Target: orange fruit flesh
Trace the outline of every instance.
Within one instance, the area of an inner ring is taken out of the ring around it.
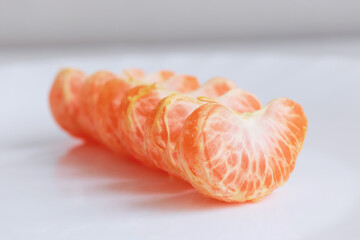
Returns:
[[[130,82],[126,80],[118,78],[119,79],[114,79],[107,82],[100,88],[99,93],[99,97],[96,105],[95,114],[95,126],[100,136],[103,143],[108,147],[115,152],[119,154],[127,154],[123,143],[118,135],[118,121],[117,114],[122,99],[126,91],[133,87],[135,85]]]
[[[158,83],[162,83],[167,81],[175,75],[172,71],[162,70],[148,75],[142,78],[140,84],[149,84]]]
[[[85,73],[79,70],[70,68],[66,68],[59,71],[50,90],[49,99],[50,108],[53,116],[56,121],[64,130],[70,134],[75,137],[82,138],[86,138],[87,134],[82,128],[78,121],[78,116],[81,108],[80,105],[80,94],[82,90],[83,85],[85,81],[86,77]]]
[[[151,112],[158,102],[163,98],[167,96],[170,92],[157,86],[155,84],[151,85],[141,85],[133,88],[127,91],[120,105],[119,110],[118,124],[120,136],[123,141],[127,143],[127,148],[132,156],[145,164],[149,166],[153,166],[150,162],[146,160],[146,155],[144,149],[144,133],[143,128],[147,117]]]
[[[248,112],[252,112],[258,110],[262,107],[260,102],[255,95],[252,94],[246,91],[239,88],[234,88],[217,98],[216,97],[217,102],[232,109],[233,110],[240,113]]]
[[[267,195],[286,182],[294,168],[296,159],[302,147],[307,129],[307,119],[300,105],[287,98],[281,98],[274,100],[261,110],[251,113],[240,114],[218,103],[208,103],[197,108],[185,121],[177,145],[179,166],[188,181],[201,193],[223,201],[234,202],[242,202],[257,199]]]
[[[178,165],[175,147],[179,136],[186,118],[197,108],[208,101],[218,101],[227,106],[241,113],[246,112],[252,112],[260,109],[261,105],[258,99],[253,95],[241,89],[234,88],[217,98],[217,100],[202,97],[194,98],[180,94],[173,94],[163,99],[147,119],[145,127],[145,140],[147,153],[149,158],[157,167],[174,175],[179,176],[184,178],[179,170]],[[201,87],[200,89],[194,92],[201,92]],[[226,91],[218,91],[220,94]]]
[[[49,97],[50,107],[53,114],[58,124],[70,134],[76,137],[82,138],[86,140],[94,140],[98,142],[103,141],[98,133],[96,123],[99,114],[96,113],[98,106],[97,102],[101,91],[100,90],[106,82],[116,78],[115,74],[105,71],[100,71],[88,77],[79,70],[67,68],[60,71],[57,76],[51,89]],[[122,79],[122,85],[127,83],[132,86],[145,83],[161,82],[165,82],[175,74],[173,72],[164,70],[146,76],[142,69],[127,69],[123,71],[118,79]],[[124,91],[119,91],[115,98],[121,99],[120,95]],[[106,137],[108,141],[104,143],[109,143],[110,139]],[[117,103],[117,100],[112,101]]]
[[[161,71],[154,73],[147,76],[142,79],[128,78],[127,80],[119,79],[110,81],[100,88],[99,93],[99,98],[97,102],[97,107],[95,112],[97,112],[97,121],[96,128],[100,134],[103,142],[110,148],[116,152],[121,154],[125,153],[124,141],[121,136],[125,136],[119,133],[121,130],[118,125],[120,108],[120,104],[126,91],[130,89],[143,81],[146,82],[159,82],[159,85],[166,84],[175,74],[169,71]],[[189,83],[189,77],[184,75],[175,75],[178,76],[183,76],[183,78],[178,78],[179,82],[177,86],[181,87],[183,85]],[[196,78],[192,78],[191,81],[194,82],[191,86],[197,86],[198,82]],[[147,98],[141,105],[146,105]],[[135,131],[134,129],[127,131],[130,132]],[[151,100],[150,105],[155,100]],[[126,74],[121,75],[125,76]]]
[[[119,131],[122,139],[128,143],[127,148],[131,155],[148,166],[154,167],[154,164],[149,161],[145,150],[144,149],[145,145],[144,138],[144,126],[147,118],[161,99],[173,93],[173,92],[169,90],[174,90],[178,92],[185,91],[194,91],[199,85],[197,78],[185,75],[175,75],[158,84],[138,86],[128,91],[125,95],[120,106],[120,115],[118,118]],[[176,85],[170,84],[175,81]],[[165,89],[171,87],[171,89]]]
[[[161,86],[165,89],[182,93],[186,93],[191,92],[199,88],[200,87],[200,83],[199,83],[197,78],[193,76],[185,75],[173,75],[173,76],[169,78],[166,82],[162,82]]]
[[[99,97],[93,102],[95,106],[94,111],[92,111],[93,119],[95,127],[94,129],[98,132],[101,142],[117,153],[122,154],[126,154],[125,148],[123,146],[117,132],[118,129],[117,124],[117,112],[123,96],[127,90],[139,84],[143,84],[145,82],[151,83],[156,82],[163,82],[175,74],[169,71],[160,71],[146,76],[144,72],[140,69],[124,69],[120,75],[120,78],[110,78],[98,84],[94,90]]]
[[[188,115],[199,106],[203,103],[202,102],[194,98],[181,94],[175,93],[162,99],[146,120],[144,131],[145,148],[148,155],[148,161],[152,162],[157,167],[175,176],[180,176],[181,174],[177,172],[175,157],[171,154],[175,152],[174,145],[181,130],[183,122]]]
[[[192,97],[196,97],[203,96],[211,98],[216,98],[224,94],[232,89],[236,88],[236,84],[232,81],[228,79],[220,77],[216,77],[209,80],[196,90],[188,93],[187,95],[191,96]]]
[[[101,142],[101,138],[99,134],[96,129],[95,122],[96,115],[94,109],[96,108],[96,104],[99,96],[99,88],[107,82],[111,80],[116,79],[116,75],[110,72],[106,71],[98,71],[98,72],[88,77],[82,88],[80,105],[81,103],[81,111],[79,117],[79,123],[84,130],[91,138],[91,139],[96,141],[100,143]]]
[[[130,82],[134,82],[141,81],[142,78],[143,80],[146,76],[143,70],[141,69],[134,68],[130,68],[128,69],[124,69],[121,73],[119,77],[121,79],[122,79],[126,80]]]

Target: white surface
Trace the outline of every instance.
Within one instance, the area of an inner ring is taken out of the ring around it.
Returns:
[[[159,0],[144,1],[134,0],[64,0],[60,1],[38,0],[0,0],[0,45],[44,44],[69,43],[94,43],[136,41],[162,41],[173,40],[177,41],[188,40],[217,40],[261,37],[331,35],[360,34],[360,16],[359,12],[360,4],[359,0],[326,0],[304,1],[274,0],[270,1],[228,0],[183,0],[179,1]]]
[[[319,53],[319,44],[309,44],[281,49],[271,47],[220,50],[221,46],[196,51],[192,48],[178,48],[126,51],[120,49],[83,51],[56,50],[48,51],[4,51],[0,58],[0,239],[236,239],[357,239],[360,220],[360,163],[358,153],[359,117],[360,57],[351,53],[347,44],[338,43],[338,48],[329,48]],[[309,119],[309,131],[295,169],[288,182],[264,200],[254,204],[227,204],[203,197],[186,184],[127,160],[117,158],[105,149],[94,146],[84,145],[63,133],[55,124],[50,115],[47,102],[47,96],[53,77],[59,68],[64,66],[77,67],[89,72],[104,68],[117,72],[126,67],[137,66],[152,71],[159,69],[169,69],[198,75],[202,82],[213,76],[220,75],[236,80],[239,86],[256,94],[264,104],[273,98],[287,96],[302,104]],[[354,52],[359,44],[353,44]],[[350,51],[337,51],[344,48]]]

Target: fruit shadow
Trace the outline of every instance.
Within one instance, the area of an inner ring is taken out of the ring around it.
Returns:
[[[75,181],[79,180],[87,182],[86,186],[73,184],[71,185],[79,188],[77,192],[82,193],[86,192],[91,195],[108,194],[126,196],[138,196],[129,201],[130,207],[152,209],[163,211],[196,210],[214,209],[241,205],[239,204],[230,204],[206,197],[197,192],[190,184],[180,179],[171,176],[160,170],[148,168],[131,158],[117,155],[103,147],[95,144],[88,143],[84,143],[73,148],[65,155],[60,158],[57,165],[57,175],[63,180]]]

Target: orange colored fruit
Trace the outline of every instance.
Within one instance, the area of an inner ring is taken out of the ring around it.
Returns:
[[[267,195],[287,181],[295,166],[296,159],[302,147],[307,129],[307,119],[301,106],[290,99],[281,98],[274,100],[260,110],[252,113],[238,113],[218,103],[207,103],[196,109],[185,121],[178,140],[177,146],[179,167],[190,183],[200,192],[206,195],[223,201],[234,202],[241,202],[258,199]]]
[[[99,95],[96,106],[94,119],[95,121],[95,126],[100,136],[103,143],[115,152],[122,154],[126,152],[124,147],[123,140],[118,132],[118,114],[121,101],[126,91],[139,84],[152,83],[157,83],[161,84],[165,83],[174,76],[174,73],[166,70],[156,72],[146,76],[139,70],[129,69],[131,70],[124,70],[122,74],[121,73],[122,78],[113,79],[107,82],[101,87],[99,89]],[[189,76],[183,76],[183,80],[179,80],[184,84],[192,83],[188,80]],[[196,77],[193,81],[198,83]]]
[[[131,87],[136,85],[147,79],[144,72],[140,69],[134,69],[126,69],[122,71],[119,78],[114,74],[110,72],[106,71],[99,71],[87,78],[86,82],[84,83],[83,88],[81,94],[81,105],[80,124],[90,137],[93,141],[102,142],[102,137],[98,130],[95,121],[101,121],[105,118],[111,118],[107,116],[101,117],[102,119],[97,120],[101,115],[97,114],[97,104],[101,89],[106,83],[112,80],[119,80],[122,87],[126,87],[127,91]],[[157,76],[152,78],[153,81],[162,81],[163,76],[160,71],[159,73],[153,74]],[[121,91],[116,95],[115,103],[122,97],[119,95],[123,95],[125,91]],[[107,128],[107,130],[100,129],[100,132],[109,132]],[[112,90],[105,90],[103,94],[106,94]],[[106,97],[109,99],[112,99],[108,97],[113,97],[113,95]],[[110,87],[114,87],[113,83]],[[113,105],[111,110],[114,110]],[[110,102],[109,100],[106,104]],[[114,94],[114,91],[111,92]]]
[[[100,71],[88,77],[81,71],[68,68],[59,72],[50,91],[49,100],[52,113],[58,124],[73,136],[102,143],[117,153],[128,153],[148,166],[156,167],[187,180],[200,192],[208,196],[227,202],[241,202],[261,199],[286,182],[294,168],[297,157],[302,147],[307,129],[307,119],[301,106],[290,99],[283,98],[274,100],[262,109],[256,97],[236,87],[232,81],[222,78],[213,78],[199,88],[199,83],[195,77],[183,75],[177,75],[170,71],[161,71],[148,75],[139,69],[126,69],[118,76],[106,71]]]
[[[162,82],[161,81],[161,86],[165,89],[182,93],[186,93],[191,92],[199,88],[200,87],[200,83],[199,83],[197,78],[193,76],[185,75],[174,75]]]
[[[142,78],[140,83],[138,84],[149,84],[158,83],[162,83],[168,80],[174,76],[176,75],[173,72],[165,70],[162,70],[148,75]]]
[[[205,97],[198,97],[197,99],[181,94],[173,94],[161,100],[155,109],[147,119],[145,126],[145,144],[149,159],[159,168],[173,175],[182,176],[178,166],[177,154],[175,147],[185,120],[194,110],[208,101],[212,102],[213,101],[221,103],[236,111],[241,113],[246,112],[252,112],[260,109],[261,105],[258,99],[252,94],[238,88],[234,88],[227,92],[224,91],[228,90],[225,86],[222,91],[218,88],[217,94],[221,95],[216,100]],[[222,81],[215,80],[211,80],[192,93],[198,93],[202,92],[211,96],[216,96],[211,86],[218,87],[218,83]]]
[[[74,137],[83,138],[87,137],[87,133],[82,128],[78,121],[78,116],[81,108],[80,105],[80,95],[86,76],[82,71],[76,69],[68,68],[60,70],[55,79],[49,94],[49,101],[52,114],[58,124],[66,131]]]
[[[221,77],[217,77],[209,80],[196,90],[188,93],[187,95],[194,97],[205,96],[205,97],[214,98],[221,96],[226,93],[232,89],[236,88],[236,84],[232,81],[228,79]]]
[[[123,98],[119,108],[118,126],[121,139],[125,142],[127,149],[132,156],[138,160],[149,166],[154,166],[146,160],[146,153],[144,150],[144,127],[146,119],[160,100],[173,92],[171,92],[160,87],[156,84],[152,85],[141,85],[133,88],[126,92]]]
[[[128,69],[124,69],[121,73],[119,77],[119,78],[132,82],[136,82],[141,80],[139,79],[143,79],[146,76],[143,70],[141,69],[134,68],[130,68]]]
[[[145,145],[144,140],[144,127],[146,119],[161,99],[174,92],[164,88],[165,87],[171,88],[171,90],[175,90],[179,92],[184,91],[194,91],[199,85],[197,78],[185,75],[175,75],[163,82],[150,85],[141,85],[129,90],[123,98],[119,109],[118,124],[120,136],[123,141],[127,143],[126,147],[132,156],[145,164],[149,166],[155,166],[147,160],[146,152],[144,149]],[[168,83],[169,81],[177,84],[174,85]]]
[[[144,71],[140,69],[134,68],[129,68],[131,69],[127,69],[123,70],[119,77],[120,78],[128,81],[132,83],[140,85],[143,84],[152,84],[156,82],[159,83],[163,82],[167,80],[175,75],[173,71],[163,70],[146,75]]]
[[[94,74],[88,77],[85,82],[82,89],[81,96],[81,110],[79,118],[79,123],[84,130],[89,136],[93,140],[98,141],[96,142],[101,142],[101,138],[97,130],[95,125],[95,121],[96,115],[94,110],[96,106],[99,95],[99,89],[107,82],[111,80],[116,79],[116,75],[110,72],[106,71],[99,71]]]
[[[103,143],[112,150],[117,153],[121,154],[125,154],[126,152],[124,145],[117,132],[118,128],[118,112],[121,101],[126,91],[133,87],[135,85],[127,80],[116,78],[105,83],[99,90],[99,95],[98,100],[96,104],[95,115],[95,126],[100,136]]]
[[[166,83],[169,78],[179,78],[173,72],[164,70],[146,76],[144,72],[140,69],[127,69],[123,70],[119,77],[110,72],[104,71],[100,71],[88,77],[82,72],[78,70],[69,68],[60,71],[57,76],[51,89],[49,97],[50,107],[55,119],[59,125],[72,135],[87,140],[94,140],[98,142],[104,141],[98,132],[96,124],[99,114],[97,114],[98,104],[97,103],[101,89],[106,82],[115,79],[122,79],[122,87],[126,86],[126,91],[131,87],[141,84],[158,82],[162,83]],[[102,102],[107,104],[105,98],[111,99],[111,97],[115,97],[114,101],[110,100],[107,102],[113,102],[113,105],[118,105],[122,95],[125,91],[123,88],[117,95],[114,91],[108,90],[103,91],[105,95],[112,93],[113,95],[107,97],[103,97]],[[183,87],[180,83],[180,87],[186,88],[183,84],[189,84],[188,89],[193,89],[199,85],[197,79],[191,79],[187,81],[181,80]],[[105,115],[99,121],[101,126],[99,132],[109,132],[109,127],[101,123],[110,122],[104,119],[109,115]],[[110,109],[110,111],[117,111],[114,106],[109,107],[104,105],[104,109]],[[110,139],[106,137],[105,143],[109,143]],[[114,87],[115,83],[110,86]],[[116,148],[112,147],[113,151]],[[104,111],[101,112],[100,117]],[[110,144],[113,146],[117,144]]]

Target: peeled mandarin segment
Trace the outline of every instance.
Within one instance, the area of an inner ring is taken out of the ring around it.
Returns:
[[[186,93],[191,92],[199,88],[200,84],[197,78],[193,76],[185,75],[174,75],[162,83],[161,84],[162,87],[168,90],[174,91],[182,93]]]
[[[145,150],[144,127],[147,118],[162,98],[174,93],[169,90],[177,91],[179,92],[197,89],[199,85],[197,78],[185,75],[174,75],[164,81],[150,85],[142,85],[129,90],[125,95],[120,106],[120,116],[118,117],[119,125],[119,133],[121,134],[121,138],[128,143],[127,146],[128,151],[137,159],[147,165],[152,167],[155,165],[149,161]],[[172,74],[165,74],[166,76],[170,76]]]
[[[196,99],[202,102],[211,102],[209,103],[213,102],[211,103],[217,103],[218,101],[216,99],[203,96],[199,96],[201,97],[197,97]]]
[[[296,159],[302,147],[307,129],[307,120],[301,106],[290,99],[281,98],[272,101],[264,108],[253,113],[239,114],[224,106],[217,103],[209,103],[201,106],[197,109],[186,119],[177,144],[179,166],[191,184],[201,193],[223,201],[234,202],[242,202],[257,199],[267,195],[286,182],[294,168]]]
[[[165,70],[159,71],[148,75],[147,76],[143,70],[134,68],[130,68],[132,69],[124,69],[120,75],[120,78],[139,85],[143,84],[147,84],[160,83],[166,81],[170,78],[175,75],[172,71]]]
[[[164,70],[160,71],[150,74],[140,80],[143,82],[141,83],[146,84],[161,83],[168,80],[169,79],[175,75],[172,71],[171,71]]]
[[[144,130],[145,130],[145,144],[149,160],[157,167],[169,173],[169,174],[181,177],[181,172],[178,171],[176,160],[176,154],[174,157],[176,141],[183,127],[183,123],[188,115],[203,103],[194,98],[181,94],[173,94],[161,100],[161,101],[147,119]]]
[[[155,84],[151,85],[141,85],[127,91],[121,103],[119,110],[118,124],[121,137],[125,143],[128,150],[132,155],[135,158],[149,166],[154,166],[147,159],[146,153],[144,150],[144,126],[146,119],[160,100],[170,94],[170,92],[164,89],[160,88]]]
[[[138,84],[149,82],[161,83],[165,82],[175,74],[169,71],[160,71],[146,76],[142,70],[138,69],[128,69],[123,71],[120,78],[115,79],[105,83],[104,86],[99,85],[98,90],[98,100],[96,102],[95,116],[93,118],[97,130],[101,139],[100,140],[107,146],[116,152],[121,154],[125,153],[122,139],[120,139],[120,135],[117,130],[118,130],[117,122],[118,122],[118,112],[122,98],[126,91]]]
[[[128,69],[124,69],[120,75],[119,78],[126,80],[130,82],[137,82],[141,81],[141,79],[145,78],[145,74],[143,70],[141,69],[134,68],[130,68]]]
[[[198,97],[197,99],[180,94],[173,94],[163,99],[148,118],[145,127],[145,134],[146,148],[150,159],[158,167],[168,172],[173,175],[184,177],[179,169],[178,164],[177,155],[175,147],[185,120],[193,111],[201,105],[210,102],[222,102],[227,106],[240,112],[252,112],[260,109],[261,105],[258,99],[252,94],[240,89],[234,88],[216,99],[205,97]]]
[[[55,79],[49,94],[49,101],[52,114],[56,121],[59,125],[61,127],[70,134],[75,137],[83,138],[87,138],[88,136],[86,132],[85,133],[79,124],[78,120],[80,109],[80,97],[83,85],[87,76],[81,71],[76,69],[68,68],[59,71]]]
[[[94,119],[97,131],[98,131],[102,141],[107,147],[120,154],[124,154],[126,153],[123,141],[120,138],[118,131],[118,113],[121,101],[127,90],[135,86],[139,83],[152,82],[163,82],[175,74],[169,71],[160,71],[146,76],[142,70],[138,69],[129,69],[122,72],[122,78],[118,78],[107,82],[99,89],[99,95],[96,106],[96,115]]]
[[[261,104],[257,97],[251,93],[239,88],[234,88],[217,98],[216,99],[217,101],[223,105],[228,107],[237,112],[241,113],[248,112],[252,112],[261,109]]]
[[[232,81],[228,79],[221,77],[215,77],[217,78],[213,78],[208,81],[195,91],[188,93],[187,95],[194,97],[205,96],[205,97],[214,98],[218,97],[224,94],[232,89],[236,88],[236,84]]]
[[[116,75],[110,72],[106,71],[98,71],[98,72],[88,77],[85,82],[82,89],[81,98],[81,112],[79,122],[81,126],[87,133],[92,139],[98,142],[101,142],[100,137],[96,129],[95,124],[95,120],[96,115],[94,109],[96,108],[96,104],[98,99],[99,93],[100,88],[107,82],[116,78]]]
[[[124,144],[120,138],[118,132],[118,113],[121,101],[126,91],[135,86],[130,82],[123,79],[117,78],[107,82],[100,88],[99,92],[99,96],[96,104],[96,108],[95,125],[103,143],[115,152],[121,154],[126,154]]]

